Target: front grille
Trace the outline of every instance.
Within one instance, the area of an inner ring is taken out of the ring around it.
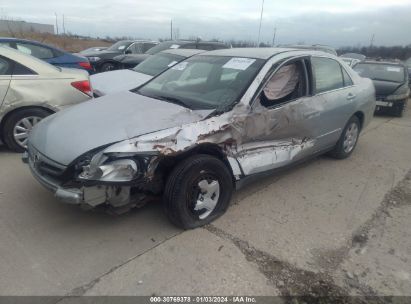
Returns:
[[[41,175],[45,175],[59,181],[63,179],[64,172],[66,171],[67,167],[56,162],[48,158],[42,154],[36,149],[30,145],[28,147],[28,153],[30,160],[33,165],[33,169],[37,171]]]

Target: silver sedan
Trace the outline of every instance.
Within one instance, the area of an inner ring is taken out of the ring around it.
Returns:
[[[349,157],[356,147],[360,133],[372,119],[375,106],[375,91],[371,80],[362,78],[334,55],[319,51],[263,48],[257,49],[232,49],[213,51],[194,56],[176,65],[137,89],[101,97],[98,102],[87,102],[69,109],[39,123],[29,138],[28,152],[23,156],[34,176],[64,202],[92,207],[101,205],[122,212],[128,208],[137,207],[157,196],[162,196],[167,215],[173,223],[186,229],[208,224],[226,211],[233,191],[249,180],[322,153],[328,153],[339,160]]]
[[[22,152],[26,146],[29,133],[34,126],[45,117],[65,107],[82,102],[91,98],[91,91],[88,73],[84,71],[76,69],[58,68],[36,58],[6,47],[0,47],[0,137],[5,144],[11,149],[18,152]]]

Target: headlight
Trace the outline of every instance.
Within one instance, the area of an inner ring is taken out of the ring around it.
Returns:
[[[390,95],[385,98],[388,101],[403,100],[408,98],[409,94],[407,93],[408,94],[394,95]]]
[[[83,172],[79,174],[78,178],[85,180],[103,181],[110,182],[126,182],[131,181],[135,177],[138,172],[138,167],[137,163],[133,160],[129,159],[120,159],[105,163],[104,163],[96,167],[91,164],[87,166],[83,167]]]
[[[99,57],[88,57],[89,61],[92,62],[96,62],[102,59]]]

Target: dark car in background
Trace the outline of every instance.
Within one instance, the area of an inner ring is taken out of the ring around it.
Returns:
[[[91,73],[92,68],[87,58],[83,56],[72,54],[60,49],[38,42],[24,39],[10,38],[0,38],[0,46],[4,46],[12,48],[45,61],[55,66],[67,68],[76,68],[85,70]]]
[[[209,51],[214,50],[231,48],[232,47],[222,42],[206,41],[180,40],[175,40],[171,41],[167,41],[163,42],[152,48],[143,54],[136,55],[132,54],[131,55],[127,54],[121,55],[114,58],[118,64],[120,69],[129,69],[134,67],[142,62],[149,57],[167,49],[197,49]]]
[[[396,62],[376,61],[366,60],[355,65],[354,70],[362,77],[369,78],[373,81],[376,91],[376,111],[381,111],[386,110],[396,116],[401,117],[407,102],[410,90],[409,87],[409,80],[407,68],[402,63]]]
[[[411,89],[411,58],[410,58],[406,60],[405,64],[408,70],[409,78],[409,86]]]
[[[117,42],[111,46],[106,49],[101,51],[89,52],[84,54],[89,60],[93,68],[97,72],[104,72],[113,70],[118,69],[118,64],[113,58],[119,55],[130,54],[141,54],[145,52],[158,44],[158,42],[146,40],[123,40]]]

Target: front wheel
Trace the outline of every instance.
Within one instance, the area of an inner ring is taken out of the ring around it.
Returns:
[[[164,203],[165,211],[169,219],[177,226],[184,229],[191,229],[205,225],[211,222],[224,213],[228,207],[233,190],[233,182],[231,174],[226,165],[220,160],[212,156],[199,154],[188,158],[177,165],[170,174],[167,181],[164,193]]]
[[[405,107],[405,103],[404,101],[400,101],[400,102],[395,103],[392,109],[393,115],[395,115],[397,117],[401,117],[403,116],[403,112]]]
[[[4,141],[8,148],[16,152],[24,152],[26,147],[28,138],[31,131],[34,126],[44,118],[51,113],[43,109],[33,108],[31,109],[23,109],[14,113],[10,115],[5,122],[3,131],[3,135]]]
[[[338,159],[343,159],[347,158],[351,155],[355,148],[357,144],[360,132],[361,126],[358,117],[354,116],[348,121],[342,133],[340,138],[335,147],[330,153],[331,156]]]

